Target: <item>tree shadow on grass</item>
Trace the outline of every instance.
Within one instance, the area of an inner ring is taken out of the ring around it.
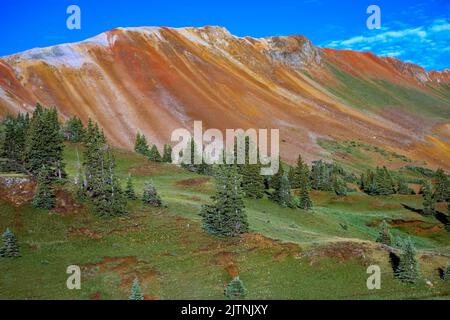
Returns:
[[[394,272],[394,275],[396,275],[399,267],[400,261],[400,257],[396,254],[392,252],[389,253],[390,263]]]

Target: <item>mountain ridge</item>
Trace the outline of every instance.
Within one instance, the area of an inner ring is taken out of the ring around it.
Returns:
[[[159,145],[169,142],[171,130],[181,127],[191,128],[194,120],[203,120],[206,128],[249,128],[282,127],[282,157],[292,163],[296,152],[303,152],[308,160],[324,155],[324,150],[317,144],[317,139],[359,140],[386,147],[415,159],[427,161],[432,165],[448,167],[450,160],[449,128],[450,110],[450,70],[427,71],[420,66],[387,57],[379,57],[372,53],[322,48],[316,46],[304,36],[279,36],[259,38],[234,36],[224,27],[211,26],[199,28],[137,27],[113,29],[80,42],[30,50],[0,58],[0,114],[31,111],[36,102],[57,106],[65,118],[74,114],[86,121],[89,117],[99,122],[115,145],[131,148],[137,130],[142,132]]]

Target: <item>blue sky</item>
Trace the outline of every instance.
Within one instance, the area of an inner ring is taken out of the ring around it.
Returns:
[[[265,36],[301,34],[307,36],[317,45],[336,48],[342,48],[373,52],[380,55],[391,55],[403,60],[416,63],[428,69],[439,69],[450,68],[450,0],[339,0],[246,1],[242,0],[210,1],[113,0],[44,0],[38,1],[2,0],[0,6],[0,56],[6,55],[37,47],[43,47],[62,43],[79,41],[116,27],[149,26],[169,26],[174,27],[216,25],[224,26],[235,35],[261,37]],[[370,4],[376,4],[381,8],[382,26],[381,30],[369,30],[366,26],[367,15],[366,10]],[[68,30],[66,26],[66,8],[73,3],[81,8],[81,30]]]

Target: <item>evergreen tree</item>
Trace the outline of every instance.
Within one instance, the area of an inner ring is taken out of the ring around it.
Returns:
[[[135,151],[139,154],[146,156],[148,156],[149,151],[149,147],[147,143],[147,141],[145,135],[142,134],[142,135],[138,132],[136,136],[135,145]]]
[[[157,191],[153,184],[149,182],[145,184],[144,188],[143,197],[143,202],[148,205],[150,205],[154,207],[159,207],[163,204],[162,203],[161,199],[157,193]]]
[[[51,181],[49,177],[50,173],[48,169],[44,167],[42,167],[38,174],[37,183],[37,189],[33,199],[32,203],[35,208],[39,208],[43,209],[50,210],[55,207],[55,196],[54,191],[51,185]]]
[[[250,157],[250,150],[255,147],[248,136],[245,139],[245,165],[238,165],[238,171],[242,176],[242,186],[244,194],[248,198],[258,199],[264,197],[264,178],[261,174],[261,166],[259,160],[258,151],[256,147],[257,160],[255,164],[251,164]]]
[[[63,153],[63,138],[60,125],[58,121],[58,114],[55,108],[49,109],[44,109],[38,104],[33,114],[26,139],[25,156],[25,162],[28,169],[31,173],[36,174],[44,166],[47,168],[52,176],[56,176],[62,178],[64,174]]]
[[[291,194],[291,190],[289,182],[288,175],[285,171],[276,190],[274,192],[270,198],[275,202],[277,202],[280,206],[285,207],[293,207],[293,198]]]
[[[443,280],[450,281],[450,263],[448,264],[447,265],[444,271],[443,272]]]
[[[235,300],[242,299],[247,295],[247,291],[242,281],[239,277],[236,277],[228,284],[224,291],[225,296],[229,299]]]
[[[78,143],[83,141],[85,130],[82,122],[80,118],[74,116],[69,119],[68,119],[64,125],[63,130],[63,135],[66,140],[74,143]]]
[[[129,295],[129,300],[144,300],[144,296],[142,293],[140,286],[139,280],[136,277],[133,282],[133,283],[130,296]]]
[[[422,185],[423,197],[423,213],[426,215],[433,215],[435,212],[434,206],[435,202],[431,189],[431,186],[429,182],[425,182],[423,186]]]
[[[409,283],[414,283],[418,280],[419,276],[419,265],[416,259],[416,252],[414,244],[410,238],[408,238],[402,242],[401,247],[402,252],[400,256],[400,260],[398,268],[396,274],[399,279],[404,282]]]
[[[311,186],[314,190],[327,191],[333,191],[333,186],[332,175],[334,171],[334,165],[325,163],[321,160],[317,161],[314,161],[312,166],[311,173]]]
[[[308,210],[312,209],[313,205],[312,201],[310,197],[309,192],[308,181],[303,181],[305,182],[300,185],[299,192],[298,207],[304,210]],[[306,175],[302,178],[309,181],[309,179]]]
[[[8,116],[0,123],[3,130],[1,137],[1,141],[0,158],[5,158],[6,160],[4,171],[25,171],[23,166],[24,162],[25,152],[24,153],[27,132],[28,132],[30,121],[28,114],[20,114],[16,117]]]
[[[403,195],[411,195],[415,194],[414,190],[413,190],[410,188],[409,187],[403,179],[399,179],[397,183],[397,190],[398,194]]]
[[[291,182],[291,187],[295,189],[301,188],[303,187],[305,182],[308,184],[306,186],[309,190],[310,186],[311,188],[309,179],[310,173],[310,172],[309,168],[307,164],[303,162],[301,155],[299,155],[296,167],[294,169],[292,172],[292,176],[290,180]]]
[[[164,149],[162,161],[166,163],[172,163],[172,147],[170,145],[166,144],[165,146],[164,144]]]
[[[153,145],[149,152],[148,153],[148,159],[153,162],[161,162],[162,160],[161,154],[160,154],[158,149],[156,145]]]
[[[129,175],[127,181],[127,183],[125,193],[126,197],[130,200],[136,200],[137,198],[134,188],[132,180],[131,175]]]
[[[15,236],[10,230],[9,227],[3,234],[3,247],[0,248],[0,257],[7,258],[13,258],[20,257],[19,247],[17,243],[17,240]]]
[[[391,235],[389,226],[385,220],[384,219],[382,223],[380,226],[378,237],[377,236],[376,242],[389,246],[393,245],[392,244],[392,235]]]
[[[334,174],[332,179],[333,183],[333,189],[337,196],[346,196],[347,194],[347,186],[343,179],[338,175],[336,174]]]
[[[278,190],[280,187],[281,179],[285,172],[285,170],[281,165],[280,167],[277,173],[276,173],[272,176],[271,177],[269,183],[269,187],[272,189]]]
[[[204,230],[213,235],[229,237],[234,237],[242,234],[248,232],[248,223],[243,200],[244,195],[242,189],[242,179],[237,170],[236,166],[222,165],[217,168],[215,176],[216,182],[216,190],[215,194],[212,198],[214,204],[203,206],[200,214],[202,218]]]
[[[434,197],[435,201],[440,202],[445,202],[450,200],[450,181],[448,177],[442,169],[441,168],[436,171],[436,183],[434,189]]]

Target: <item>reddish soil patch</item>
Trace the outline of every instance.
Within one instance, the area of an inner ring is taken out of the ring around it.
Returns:
[[[327,257],[337,258],[340,262],[344,262],[353,259],[363,259],[366,257],[366,253],[368,249],[367,245],[359,243],[347,242],[340,243],[335,243],[328,245],[315,248],[303,254],[303,256],[308,257],[311,265],[317,263],[318,258]]]
[[[390,226],[394,228],[406,228],[405,232],[413,235],[424,236],[440,232],[444,229],[444,226],[440,224],[435,224],[426,222],[419,220],[410,220],[396,219],[394,220],[389,220],[387,221]],[[377,220],[368,224],[369,227],[374,227],[379,225],[383,221]]]
[[[57,191],[56,189],[56,205],[53,211],[61,215],[71,215],[80,213],[82,211],[83,207],[82,205],[76,202],[71,193],[66,190],[62,189],[58,189]]]
[[[94,264],[87,264],[82,267],[87,274],[98,273],[115,273],[120,277],[121,281],[119,286],[121,289],[128,290],[131,288],[133,280],[137,277],[139,280],[142,286],[144,286],[156,280],[158,272],[149,266],[146,262],[138,260],[136,257],[104,257],[101,262]]]
[[[188,187],[199,186],[209,182],[210,179],[205,177],[201,177],[199,178],[192,178],[179,181],[178,181],[174,184],[181,187]]]
[[[173,166],[168,167],[164,164],[151,162],[150,161],[147,163],[130,169],[129,171],[132,175],[141,176],[152,176],[170,172],[183,172],[183,169]]]
[[[235,264],[235,260],[236,254],[231,252],[222,252],[215,255],[215,263],[218,265],[223,266],[225,270],[231,278],[233,278],[239,275],[239,269],[237,265]]]
[[[29,178],[17,178],[17,179],[5,177],[0,177],[0,197],[6,201],[16,206],[20,206],[27,203],[31,202],[33,198],[36,184]]]
[[[74,236],[92,239],[101,239],[102,237],[101,235],[89,229],[85,228],[79,228],[69,227],[69,234],[72,236]]]

